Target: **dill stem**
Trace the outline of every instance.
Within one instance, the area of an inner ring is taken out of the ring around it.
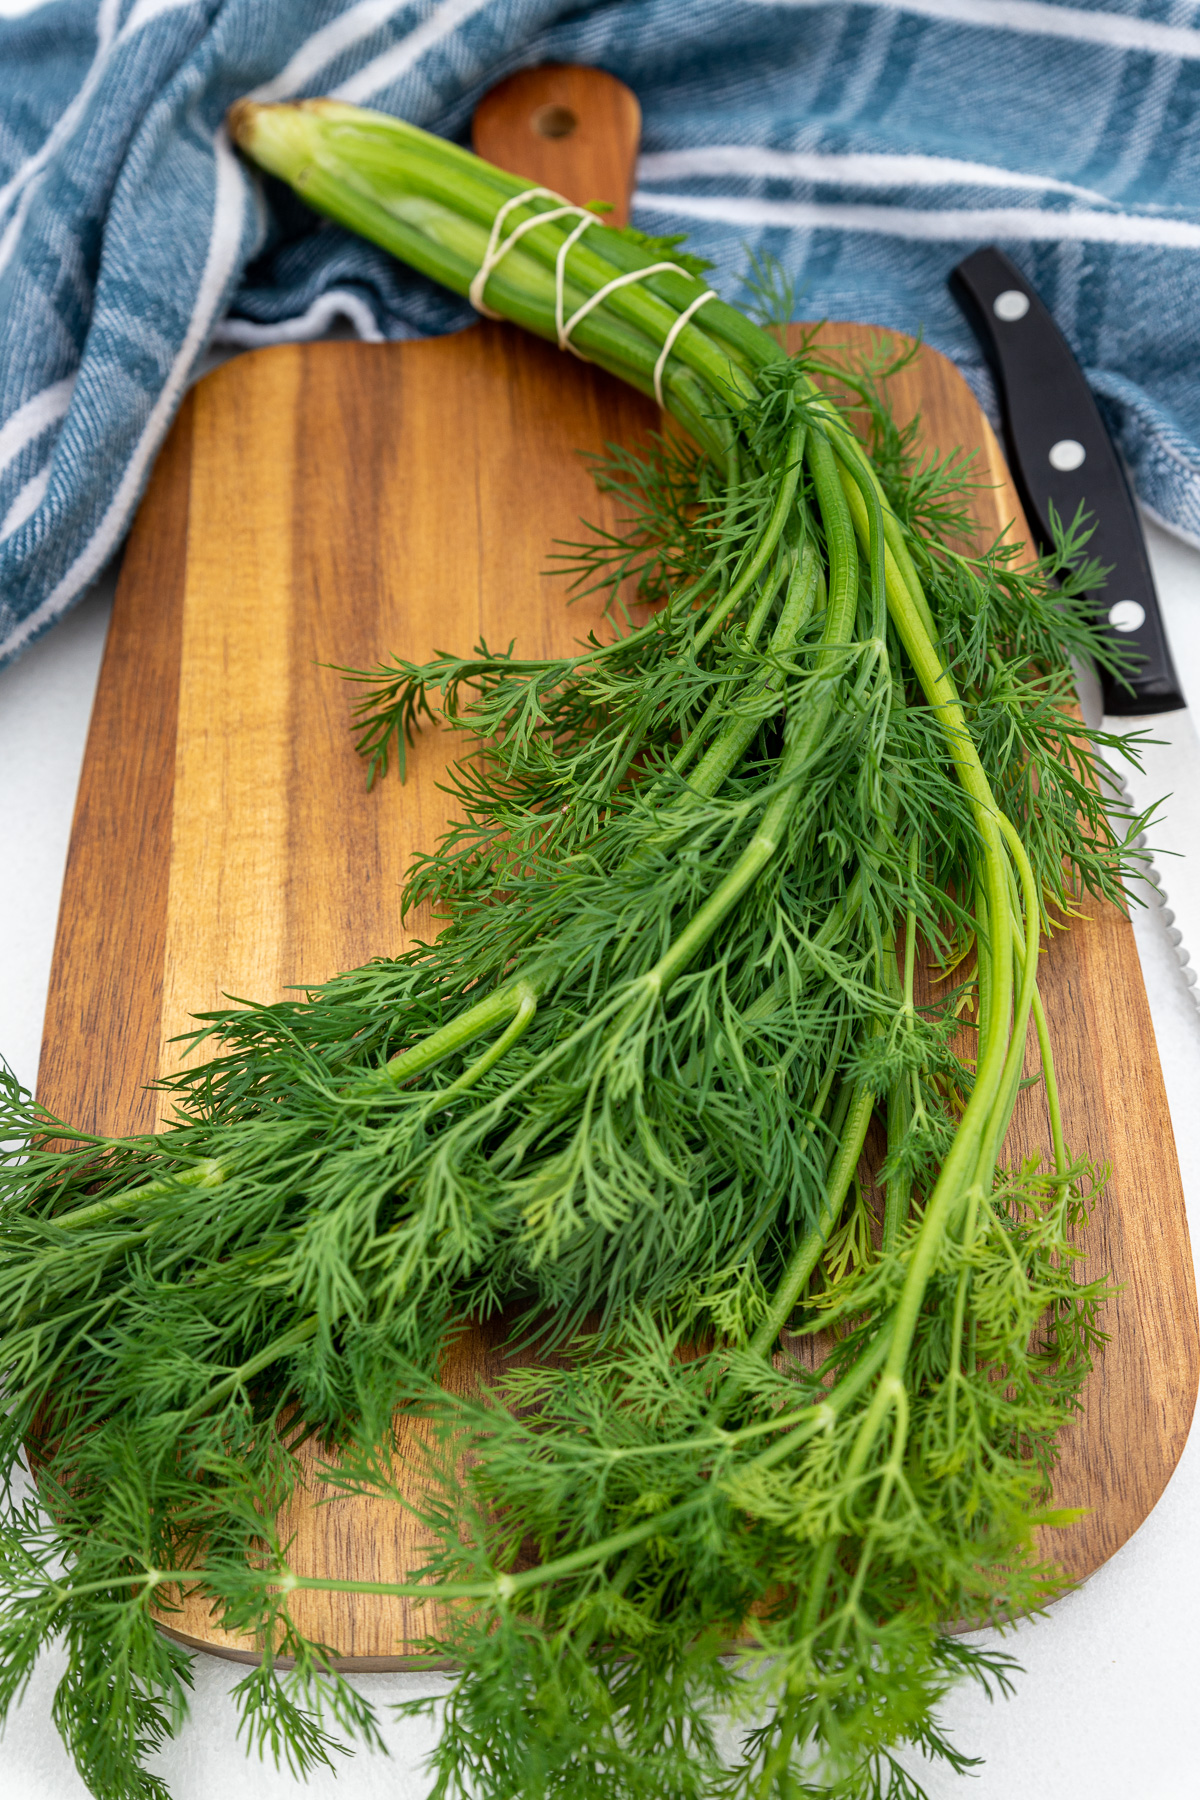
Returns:
[[[896,1419],[891,1450],[881,1473],[870,1525],[863,1542],[849,1593],[840,1610],[840,1618],[834,1640],[834,1653],[839,1652],[844,1642],[852,1614],[859,1604],[874,1551],[884,1520],[885,1509],[901,1473],[909,1427],[910,1409],[907,1391],[902,1381],[890,1386],[889,1398],[895,1409]]]
[[[375,1070],[347,1091],[353,1097],[368,1098],[382,1086],[398,1086],[423,1073],[447,1056],[461,1050],[499,1023],[509,1027],[499,1042],[507,1049],[513,1027],[519,1025],[518,1036],[527,1027],[534,1013],[545,973],[534,970],[505,985],[416,1044],[393,1055],[382,1068]],[[495,1045],[456,1082],[453,1093],[461,1082],[468,1086],[480,1078],[502,1052]]]
[[[1020,876],[1023,892],[1025,916],[1025,933],[1022,941],[1018,914],[1015,904],[1009,910],[1010,942],[1021,967],[1021,979],[995,1122],[990,1141],[982,1146],[979,1178],[989,1185],[1018,1093],[1023,1066],[1029,1019],[1037,989],[1036,982],[1040,940],[1040,907],[1036,880],[1019,836],[1005,814],[997,813],[998,822]]]
[[[730,587],[695,635],[694,644],[697,650],[703,648],[762,573],[775,549],[793,507],[805,446],[807,425],[802,421],[797,423],[788,441],[779,488],[767,525],[746,568]]]
[[[486,1581],[461,1583],[364,1581],[359,1579],[298,1575],[290,1570],[260,1570],[264,1585],[290,1592],[295,1590],[346,1593],[430,1601],[505,1599],[550,1583],[645,1542],[707,1503],[709,1496],[706,1489],[641,1523],[549,1562],[512,1574],[502,1573]],[[151,1586],[184,1578],[189,1584],[206,1585],[219,1593],[217,1571],[191,1569],[174,1572],[152,1571],[140,1578]],[[81,1584],[79,1591],[103,1591],[113,1583]]]
[[[294,1589],[348,1593],[432,1601],[506,1598],[547,1584],[642,1544],[710,1502],[713,1489],[707,1484],[689,1498],[637,1524],[553,1560],[513,1574],[503,1574],[484,1582],[464,1583],[411,1582],[403,1583],[375,1582],[356,1579],[297,1575],[289,1570],[259,1570],[265,1585]],[[877,1340],[823,1399],[813,1404],[802,1421],[776,1443],[750,1460],[748,1470],[769,1469],[813,1436],[830,1429],[836,1418],[878,1371],[886,1343]],[[173,1571],[152,1570],[138,1578],[150,1586],[182,1580],[219,1591],[219,1572],[200,1568]],[[102,1592],[114,1585],[110,1582],[81,1583],[74,1593]],[[748,1429],[744,1436],[760,1435],[763,1430],[779,1428],[776,1420]],[[250,1364],[235,1374],[244,1378]]]
[[[727,687],[734,676],[719,683],[705,708],[680,745],[671,762],[672,771],[680,776],[703,746],[713,722],[728,712]],[[789,593],[799,571],[799,559],[792,552],[790,564],[784,557],[771,577],[763,586],[745,630],[745,641],[750,648],[756,645],[762,627],[784,579],[788,577]],[[706,794],[715,793],[716,789],[700,785],[701,778],[698,773],[689,784],[694,790]],[[732,724],[727,723],[724,736],[732,730]]]
[[[872,633],[881,642],[885,637],[887,613],[886,584],[886,543],[884,538],[881,501],[875,485],[868,479],[856,459],[839,459],[838,474],[853,518],[854,514],[853,502],[856,495],[861,498],[867,517],[866,543],[872,604]]]
[[[769,1355],[778,1336],[804,1290],[840,1215],[859,1159],[873,1112],[875,1095],[866,1084],[859,1082],[853,1091],[834,1162],[828,1178],[825,1201],[817,1222],[801,1241],[792,1255],[777,1288],[766,1317],[751,1338],[748,1348],[754,1355]]]
[[[538,993],[529,981],[522,979],[516,983],[513,992],[517,1002],[516,1010],[507,1028],[487,1050],[445,1090],[435,1095],[430,1103],[433,1108],[439,1108],[448,1104],[475,1085],[524,1033],[532,1023],[537,1010]]]
[[[898,1414],[897,1440],[893,1447],[893,1458],[903,1442],[901,1434],[906,1429],[907,1397],[902,1377],[885,1366],[883,1374],[873,1393],[846,1464],[842,1482],[851,1489],[865,1468],[867,1458],[893,1406]],[[842,1537],[836,1534],[825,1540],[816,1557],[803,1618],[803,1630],[809,1634],[816,1629],[833,1565]]]
[[[897,1249],[911,1203],[912,1179],[906,1172],[897,1171],[888,1182],[885,1203],[881,1245],[882,1253],[886,1255]],[[910,1126],[914,1115],[910,1097],[901,1082],[897,1083],[889,1095],[887,1126],[888,1142],[893,1148]]]
[[[815,661],[815,675],[828,678],[810,710],[804,715],[793,740],[781,757],[778,777],[783,789],[767,805],[756,831],[738,861],[651,970],[641,978],[641,986],[664,993],[712,935],[727,914],[767,866],[779,849],[788,821],[801,798],[798,777],[820,743],[834,706],[833,679],[852,634],[857,600],[858,563],[849,511],[839,482],[832,453],[820,438],[810,436],[806,451],[822,511],[830,573],[825,625]]]
[[[765,721],[764,717],[752,714],[748,717],[733,717],[707,750],[688,784],[691,791],[705,797],[715,795]],[[806,543],[797,562],[771,643],[773,652],[781,653],[791,648],[811,613],[821,582],[819,560],[814,548]],[[765,686],[769,689],[778,687],[778,678],[769,678]],[[674,766],[678,773],[680,760],[677,756]],[[719,697],[713,706],[719,710],[721,702]]]
[[[966,1302],[971,1276],[970,1265],[964,1265],[960,1272],[956,1286],[951,1332],[951,1361],[946,1379],[949,1384],[948,1423],[948,1436],[952,1445],[957,1435],[957,1391],[961,1378],[961,1351]],[[963,1249],[969,1254],[974,1242],[981,1191],[977,1182],[971,1189],[963,1238]]]
[[[1032,992],[1030,1007],[1038,1044],[1044,1092],[1057,1178],[1061,1182],[1070,1174],[1071,1162],[1063,1132],[1060,1095],[1056,1078],[1053,1049],[1041,996],[1035,979]],[[1013,922],[1014,947],[1024,969],[1028,956],[1028,943],[1022,939],[1015,916]]]
[[[799,788],[793,783],[769,804],[761,823],[725,879],[709,896],[651,970],[642,979],[643,984],[664,992],[705,945],[725,916],[761,874],[777,851],[788,819],[799,802]],[[789,760],[802,766],[810,755],[811,747],[807,737],[801,745],[802,755]],[[793,771],[783,766],[780,779]]]
[[[923,624],[906,585],[889,582],[889,611],[930,706],[941,727],[960,782],[968,796],[981,842],[981,894],[989,920],[987,1018],[981,1023],[980,1044],[974,1087],[931,1197],[919,1241],[930,1248],[917,1250],[909,1272],[913,1286],[904,1305],[907,1335],[911,1332],[933,1252],[931,1220],[937,1219],[940,1233],[945,1211],[953,1202],[953,1190],[964,1181],[969,1163],[973,1165],[999,1093],[1007,1062],[1013,983],[1013,953],[1010,931],[990,929],[991,921],[1005,919],[1009,911],[1009,870],[1000,823],[1001,814],[970,736],[956,691]]]
[[[202,1417],[235,1392],[246,1382],[314,1337],[319,1329],[319,1319],[314,1316],[275,1340],[234,1370],[178,1415],[180,1430]]]
[[[753,1459],[749,1467],[765,1471],[785,1460],[819,1431],[831,1429],[837,1418],[881,1370],[888,1353],[891,1333],[888,1321],[883,1321],[870,1344],[862,1350],[851,1367],[821,1401],[813,1406],[811,1416],[796,1426],[783,1438]]]
[[[916,902],[916,880],[919,858],[918,836],[915,831],[909,839],[909,904],[905,909],[905,973],[903,987],[905,1022],[916,1020],[916,962],[918,958],[918,906]],[[883,1256],[898,1248],[912,1198],[912,1175],[897,1171],[887,1185],[887,1201],[883,1207]],[[890,1099],[887,1114],[887,1140],[893,1149],[900,1137],[912,1124],[921,1101],[915,1068],[912,1072],[912,1100],[898,1089],[894,1110]]]
[[[823,424],[836,449],[839,460],[851,475],[853,487],[847,489],[847,498],[860,539],[870,544],[870,522],[863,489],[873,490],[880,509],[884,540],[884,586],[889,593],[897,584],[907,592],[930,642],[936,646],[939,636],[936,623],[906,543],[903,530],[889,503],[876,474],[858,441],[831,408],[819,389],[809,381],[808,388],[812,400],[823,408]]]
[[[808,443],[809,462],[825,528],[830,575],[825,627],[817,660],[817,671],[827,668],[836,649],[849,641],[856,606],[858,568],[850,510],[837,473],[837,464],[828,446],[814,436]],[[722,918],[775,854],[785,822],[799,800],[797,789],[786,789],[770,803],[757,831],[735,866],[643,981],[664,991],[713,933]],[[770,1325],[769,1348],[809,1277],[845,1200],[870,1119],[875,1096],[863,1088],[852,1100],[850,1118],[830,1177],[826,1205],[816,1226],[797,1248],[771,1312],[751,1341],[756,1350]],[[780,781],[804,766],[824,731],[832,708],[832,689],[819,697],[781,761]],[[787,1300],[778,1324],[773,1323],[781,1300]]]
[[[901,1015],[906,1030],[911,1030],[915,1020],[916,895],[915,884],[918,850],[917,837],[915,831],[909,841],[908,866],[910,886],[905,915],[905,943]],[[911,1202],[912,1178],[908,1172],[898,1169],[887,1183],[881,1249],[885,1255],[896,1251]],[[893,1085],[888,1097],[887,1122],[887,1143],[893,1152],[911,1127],[914,1115],[912,1098],[908,1090],[910,1078],[915,1090],[917,1074],[913,1071],[911,1077],[901,1076]],[[893,932],[890,954],[890,969],[895,976],[895,945]]]
[[[1060,1182],[1065,1181],[1070,1171],[1071,1162],[1063,1132],[1060,1095],[1056,1077],[1052,1045],[1040,992],[1035,986],[1032,1009],[1042,1066],[1043,1081],[1057,1175]]]
[[[191,1169],[157,1178],[136,1188],[123,1190],[100,1201],[60,1214],[52,1214],[47,1221],[60,1230],[71,1230],[93,1225],[139,1204],[146,1199],[158,1198],[181,1188],[212,1188],[220,1185],[227,1177],[227,1171],[217,1158],[204,1158]]]

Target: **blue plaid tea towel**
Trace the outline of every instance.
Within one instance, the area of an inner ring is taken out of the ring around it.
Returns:
[[[1001,243],[1045,296],[1088,372],[1152,513],[1200,543],[1200,4],[1177,0],[354,0],[0,0],[0,662],[13,658],[70,607],[118,547],[190,375],[213,339],[247,345],[318,335],[340,314],[366,338],[399,338],[465,324],[464,308],[250,172],[231,151],[221,121],[234,98],[330,94],[387,110],[461,139],[482,92],[516,67],[552,60],[600,64],[637,91],[645,120],[634,221],[655,232],[687,230],[725,295],[736,300],[749,249],[773,254],[796,280],[801,312],[916,330],[956,358],[983,397],[988,380],[944,285],[949,268],[981,242]]]

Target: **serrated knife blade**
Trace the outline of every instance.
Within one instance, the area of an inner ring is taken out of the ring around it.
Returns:
[[[1154,812],[1145,872],[1162,894],[1180,961],[1198,999],[1192,957],[1200,957],[1200,740],[1172,659],[1141,523],[1126,473],[1078,362],[1037,292],[1007,256],[991,246],[973,253],[953,270],[948,284],[981,346],[995,378],[1009,463],[1031,527],[1044,547],[1050,545],[1052,514],[1069,523],[1082,503],[1096,521],[1088,552],[1110,569],[1105,588],[1094,597],[1103,627],[1136,653],[1136,663],[1122,679],[1102,672],[1103,727],[1114,735],[1140,738],[1137,766],[1115,747],[1107,760],[1134,815]]]
[[[1140,768],[1114,750],[1107,758],[1115,780],[1132,812],[1139,815],[1155,809],[1152,826],[1137,841],[1153,846],[1144,855],[1144,876],[1154,885],[1163,903],[1165,920],[1186,979],[1199,1005],[1198,972],[1192,953],[1200,949],[1200,741],[1191,712],[1185,708],[1171,713],[1145,716],[1103,717],[1104,728],[1118,735],[1144,730],[1148,736],[1138,747]]]

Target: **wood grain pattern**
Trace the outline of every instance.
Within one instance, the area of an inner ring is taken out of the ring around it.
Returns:
[[[158,461],[127,547],[92,713],[64,878],[44,1025],[37,1094],[44,1105],[82,1129],[115,1135],[154,1129],[156,1098],[145,1089],[148,1073],[158,1067],[179,678],[194,403],[188,396]]]
[[[225,992],[267,999],[403,945],[429,922],[399,923],[398,886],[411,853],[433,842],[446,816],[437,780],[456,747],[449,734],[423,733],[403,789],[392,780],[369,796],[347,732],[350,697],[328,662],[363,666],[391,650],[419,659],[435,648],[465,650],[481,636],[547,655],[563,651],[597,622],[594,609],[565,607],[562,586],[543,576],[554,539],[578,535],[577,517],[614,522],[575,452],[635,438],[658,423],[653,407],[604,375],[506,327],[484,324],[451,340],[382,346],[335,343],[281,347],[238,359],[201,383],[164,452],[126,560],[94,716],[56,947],[40,1095],[64,1115],[121,1130],[150,1122],[142,1083],[176,1064],[168,1039]],[[1085,1420],[1066,1436],[1056,1497],[1092,1512],[1053,1543],[1053,1554],[1083,1578],[1133,1532],[1162,1492],[1187,1435],[1198,1371],[1195,1295],[1172,1133],[1131,929],[1115,911],[1099,909],[1051,944],[1045,988],[1072,1146],[1112,1159],[1113,1182],[1085,1237],[1089,1269],[1126,1283],[1107,1320],[1114,1339],[1089,1388]],[[316,1477],[282,1523],[297,1570],[385,1582],[405,1579],[421,1554],[410,1516],[397,1507],[349,1497],[329,1501]],[[994,530],[1020,514],[992,433],[952,365],[926,349],[890,385],[899,416],[921,410],[927,446],[973,450],[996,486],[977,497],[981,528]],[[406,1666],[405,1646],[433,1622],[410,1602],[305,1594],[295,1603],[296,1622],[361,1669]],[[501,1366],[497,1325],[466,1332],[444,1371],[452,1386],[494,1380]],[[245,1660],[256,1645],[219,1632],[195,1596],[168,1623],[184,1641]],[[1024,1096],[1010,1144],[1015,1149],[1045,1141],[1036,1095]],[[873,344],[868,327],[824,326],[819,342],[852,354]],[[398,1463],[411,1468],[418,1449],[402,1423]]]
[[[582,206],[598,199],[614,208],[609,217],[615,225],[627,224],[641,121],[639,102],[628,87],[604,71],[576,66],[545,65],[517,72],[488,92],[473,115],[472,146],[484,159],[554,190]]]

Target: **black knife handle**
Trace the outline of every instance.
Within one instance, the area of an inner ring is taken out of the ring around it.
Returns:
[[[950,275],[950,288],[976,335],[997,382],[1009,461],[1027,516],[1043,547],[1050,546],[1050,504],[1067,525],[1082,502],[1095,521],[1088,552],[1111,569],[1104,588],[1094,599],[1109,634],[1138,653],[1138,663],[1120,678],[1101,674],[1106,713],[1122,716],[1167,712],[1185,705],[1168,646],[1138,514],[1124,470],[1081,369],[1045,305],[1014,264],[996,248],[984,248],[965,259]]]

